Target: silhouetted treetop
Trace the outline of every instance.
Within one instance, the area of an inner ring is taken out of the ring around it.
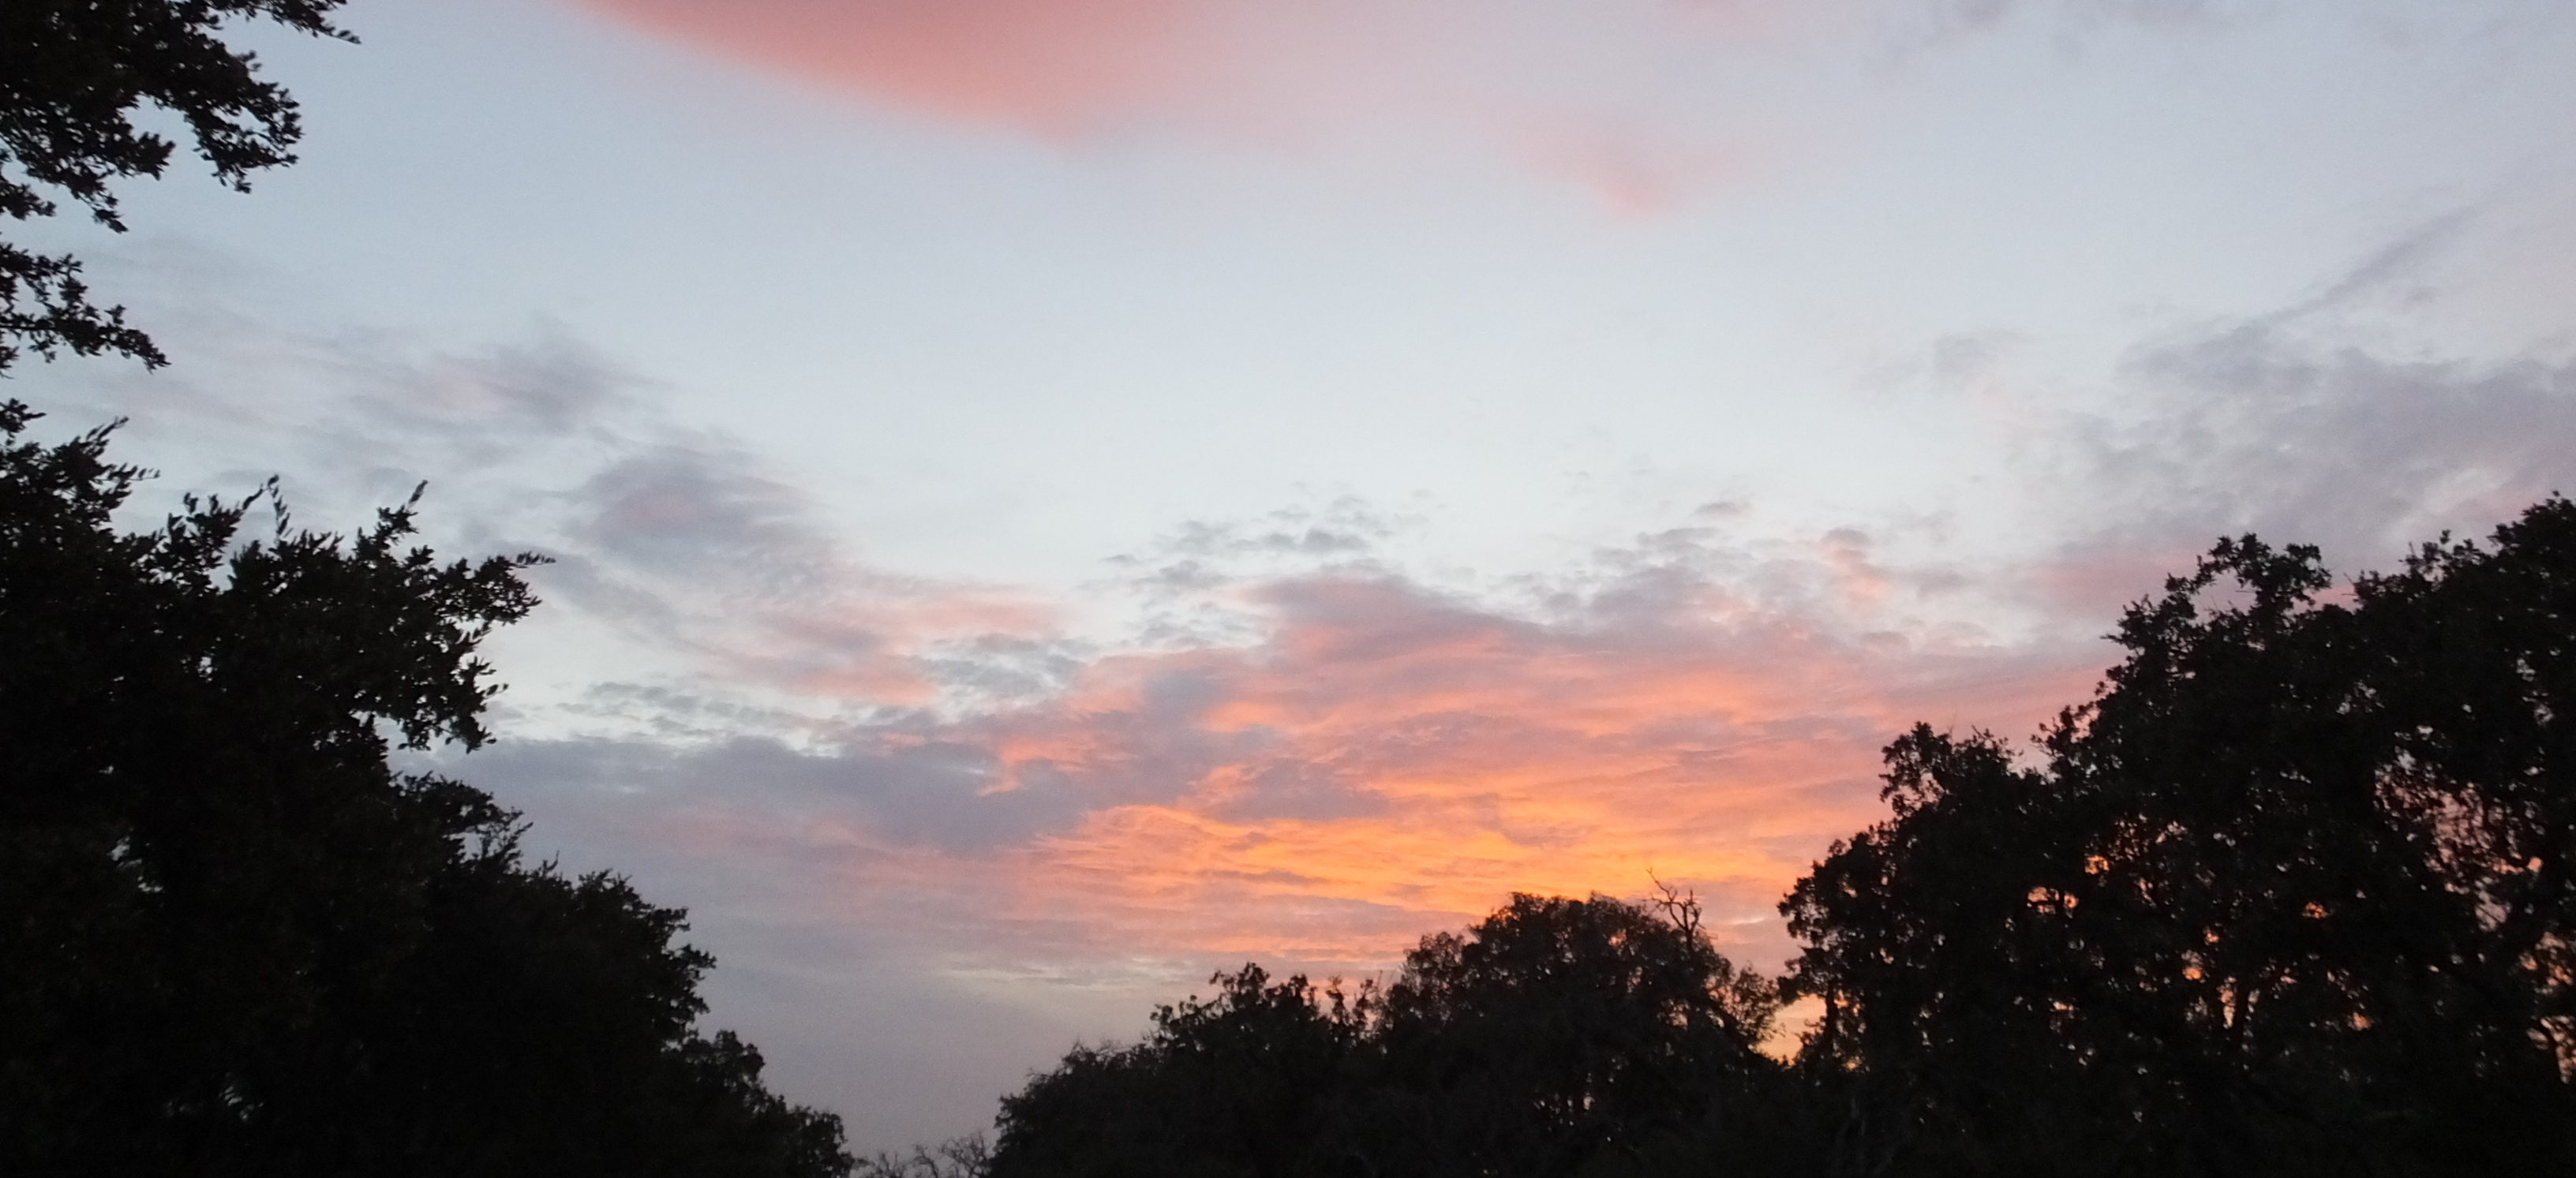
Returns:
[[[1152,1033],[1130,1048],[1080,1048],[1004,1102],[1000,1136],[988,1165],[991,1175],[1554,1175],[1623,1173],[1711,1138],[1766,1145],[1785,1117],[1786,1070],[1754,1050],[1778,1002],[1770,982],[1732,965],[1709,944],[1687,897],[1659,907],[1598,896],[1583,900],[1522,896],[1462,933],[1426,937],[1387,989],[1274,981],[1256,965],[1215,978],[1217,995],[1157,1009]]]
[[[532,607],[524,556],[446,563],[412,542],[412,507],[393,508],[354,538],[293,529],[281,508],[265,535],[244,527],[254,501],[193,500],[156,530],[125,534],[112,521],[143,472],[107,459],[105,430],[50,447],[23,439],[32,413],[0,404],[0,1172],[12,1175],[725,1175],[818,1178],[847,1170],[836,1118],[786,1103],[761,1085],[759,1053],[728,1034],[701,1035],[698,985],[712,959],[679,941],[685,920],[608,873],[573,877],[521,858],[517,817],[468,784],[392,768],[392,746],[487,740],[479,713],[494,690],[479,644]]]
[[[13,0],[0,7],[0,213],[19,221],[51,216],[67,200],[113,231],[124,231],[114,181],[162,175],[179,144],[137,122],[151,109],[169,113],[185,125],[189,144],[222,182],[245,191],[254,172],[290,162],[301,131],[296,104],[284,89],[260,76],[254,54],[233,47],[225,34],[245,21],[266,21],[313,36],[352,39],[328,20],[344,0]],[[40,255],[0,239],[0,371],[27,348],[50,358],[63,348],[84,355],[116,351],[158,366],[164,358],[144,333],[125,324],[122,308],[90,304],[77,260],[67,255]]]
[[[2093,701],[2060,717],[2029,768],[1984,734],[1953,738],[1920,727],[1888,749],[1890,819],[1838,845],[1782,906],[1808,947],[1789,981],[1828,1003],[1807,1062],[1852,1084],[1865,1160],[1917,1173],[2085,1165],[2097,1173],[2483,1173],[2576,1167],[2569,944],[2576,941],[2576,730],[2576,506],[2553,498],[2497,531],[2491,547],[2448,541],[2421,549],[2400,573],[2360,577],[2339,602],[2313,548],[2274,549],[2251,536],[2219,543],[2196,572],[2128,610],[2115,636],[2128,653]]]

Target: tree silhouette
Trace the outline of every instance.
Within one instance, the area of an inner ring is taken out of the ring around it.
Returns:
[[[1891,819],[1837,846],[1782,906],[1808,945],[1790,985],[1828,1002],[1809,1063],[1850,1098],[1849,1160],[1913,1172],[2286,1173],[2560,1173],[2576,1167],[2570,1040],[2571,855],[2576,853],[2576,738],[2576,506],[2551,499],[2495,533],[2494,546],[2428,545],[2400,573],[2355,581],[2349,604],[2319,600],[2330,584],[2311,548],[2274,549],[2250,537],[2220,543],[2195,573],[2128,611],[2116,636],[2129,653],[2091,704],[2066,712],[2045,736],[2041,766],[2018,769],[1992,738],[1915,731],[1889,748]]]
[[[244,537],[249,501],[196,501],[158,530],[126,535],[111,523],[143,472],[106,460],[106,430],[50,448],[21,439],[32,413],[13,402],[0,407],[0,1174],[823,1175],[847,1169],[834,1118],[787,1105],[760,1087],[758,1054],[730,1036],[694,1033],[706,955],[674,943],[683,919],[606,874],[575,878],[521,860],[516,817],[461,782],[393,771],[391,745],[482,744],[489,669],[475,653],[487,633],[532,608],[523,556],[444,564],[413,546],[408,505],[352,538],[295,530],[279,508],[273,535]]]
[[[1130,1048],[1079,1048],[1004,1103],[991,1175],[1556,1175],[1649,1172],[1661,1155],[1774,1148],[1788,1073],[1754,1049],[1778,1004],[1771,985],[1718,955],[1697,925],[1697,906],[1682,898],[1663,910],[1599,896],[1581,900],[1523,896],[1463,933],[1426,937],[1388,989],[1316,987],[1300,976],[1274,983],[1257,965],[1216,978],[1217,996],[1158,1009],[1151,1034]]]
[[[1216,996],[1156,1008],[1150,1034],[1126,1048],[1076,1047],[1053,1072],[1034,1077],[1020,1093],[1004,1098],[990,1171],[994,1176],[1143,1174],[1275,1176],[1310,1172],[1329,1109],[1348,1081],[1355,1052],[1363,1049],[1375,1005],[1374,990],[1311,985],[1302,975],[1275,982],[1256,964],[1216,978]]]
[[[1777,1065],[1756,1050],[1778,1003],[1771,984],[1719,955],[1699,929],[1697,906],[1684,900],[1663,911],[1602,896],[1581,900],[1520,895],[1466,932],[1425,938],[1388,992],[1380,1033],[1384,1075],[1371,1106],[1373,1147],[1391,1163],[1381,1171],[1427,1174],[1570,1174],[1722,1122],[1747,1116],[1782,1078]]]
[[[307,35],[351,39],[327,19],[343,0],[13,0],[0,7],[0,213],[20,222],[54,215],[66,199],[115,232],[124,230],[113,181],[163,175],[177,144],[136,122],[151,107],[184,122],[192,145],[222,183],[246,191],[251,172],[291,162],[300,131],[296,104],[284,89],[259,77],[255,55],[226,43],[227,25],[261,19]],[[145,333],[124,323],[123,308],[91,304],[75,257],[43,255],[0,239],[0,372],[30,348],[39,355],[121,353],[157,366],[165,359]]]

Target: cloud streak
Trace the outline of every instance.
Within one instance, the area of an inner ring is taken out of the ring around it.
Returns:
[[[1769,2],[1610,0],[1588,5],[1477,5],[1458,0],[1322,0],[1293,4],[1254,0],[874,0],[856,4],[814,0],[574,0],[597,15],[708,54],[916,115],[1069,145],[1157,129],[1288,147],[1395,136],[1408,153],[1466,131],[1489,148],[1592,191],[1618,212],[1650,212],[1737,174],[1783,129],[1784,95],[1772,94],[1758,123],[1736,77],[1774,73],[1761,56],[1793,50],[1796,29],[1815,22]]]

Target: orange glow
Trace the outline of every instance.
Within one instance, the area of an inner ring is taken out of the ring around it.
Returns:
[[[949,721],[886,744],[981,749],[991,766],[977,797],[1063,799],[1062,818],[1010,844],[973,852],[902,842],[849,821],[815,819],[774,837],[848,852],[844,885],[816,903],[860,908],[878,925],[963,909],[1007,929],[972,952],[1010,958],[1258,959],[1361,970],[1383,967],[1422,934],[1474,919],[1516,892],[1644,895],[1653,877],[1700,892],[1719,940],[1750,965],[1775,969],[1788,948],[1773,905],[1828,844],[1878,817],[1878,748],[1915,719],[2024,733],[2091,683],[2101,651],[2088,647],[2033,652],[1950,642],[1928,629],[1880,642],[1858,620],[1896,592],[1882,574],[1854,574],[1856,541],[1841,537],[1819,556],[1816,600],[1763,613],[1712,592],[1685,591],[1637,616],[1542,622],[1455,600],[1393,578],[1315,577],[1276,582],[1256,596],[1270,611],[1265,637],[1242,647],[1120,654],[1092,661],[1052,700]]]

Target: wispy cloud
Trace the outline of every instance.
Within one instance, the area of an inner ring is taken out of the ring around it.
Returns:
[[[2576,361],[2547,340],[2517,354],[2473,358],[2434,352],[2370,327],[2371,316],[2388,306],[2412,307],[2442,299],[2441,264],[2473,219],[2453,213],[2400,235],[2309,295],[2277,310],[2179,323],[2133,346],[2112,378],[2121,396],[2110,408],[2061,414],[2051,477],[2084,486],[2103,517],[2098,524],[2070,532],[2078,566],[2098,560],[2143,590],[2150,559],[2170,565],[2213,535],[2251,530],[2275,539],[2318,543],[2347,572],[2391,565],[2411,546],[2446,530],[2475,535],[2547,494],[2576,488]]]
[[[1775,3],[1610,0],[1588,5],[1479,5],[1456,0],[1319,0],[1291,5],[1260,0],[1118,0],[1072,4],[1033,0],[892,0],[851,5],[784,0],[575,0],[594,12],[691,47],[899,110],[1073,145],[1158,129],[1297,147],[1323,140],[1403,138],[1401,150],[1419,150],[1423,130],[1434,140],[1469,137],[1591,190],[1621,212],[1652,211],[1732,176],[1788,129],[1783,96],[1773,95],[1762,120],[1747,119],[1743,77],[1774,72],[1761,55],[1793,51],[1796,29],[1815,22]]]
[[[2261,19],[2271,5],[2220,0],[1878,0],[1856,5],[1814,5],[1775,0],[1598,0],[1584,4],[1479,4],[1463,0],[1096,0],[1072,4],[1041,0],[568,0],[600,16],[721,58],[899,111],[1066,144],[1120,141],[1141,131],[1171,130],[1302,149],[1321,141],[1362,141],[1412,152],[1462,140],[1591,193],[1615,214],[1654,214],[1770,170],[1782,159],[1845,132],[1817,99],[1820,77],[1864,85],[1878,71],[1965,39],[2028,26],[2069,44],[2114,27],[2181,33]]]

